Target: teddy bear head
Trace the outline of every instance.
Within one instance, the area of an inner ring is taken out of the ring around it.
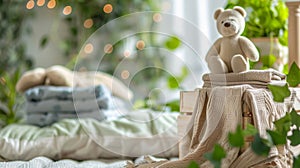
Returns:
[[[216,21],[218,31],[222,36],[226,37],[237,36],[241,34],[244,30],[245,26],[245,22],[246,12],[242,7],[237,6],[232,9],[227,9],[225,10],[222,8],[217,9],[214,14],[214,18]]]

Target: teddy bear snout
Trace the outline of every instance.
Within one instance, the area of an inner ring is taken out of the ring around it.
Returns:
[[[223,25],[226,27],[230,27],[231,25],[231,23],[227,22]]]

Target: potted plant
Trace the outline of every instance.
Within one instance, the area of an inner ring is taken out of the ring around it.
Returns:
[[[257,47],[259,49],[261,58],[259,62],[251,64],[253,68],[259,68],[263,69],[268,68],[274,68],[283,72],[284,66],[287,62],[287,53],[288,33],[287,29],[288,27],[287,23],[288,17],[288,9],[285,4],[286,3],[282,0],[229,0],[225,8],[231,8],[234,6],[241,6],[247,11],[248,15],[246,18],[246,26],[244,31],[242,35],[250,38]]]

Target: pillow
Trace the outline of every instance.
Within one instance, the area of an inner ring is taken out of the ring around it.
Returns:
[[[16,90],[19,92],[23,92],[30,88],[40,85],[43,85],[45,82],[46,77],[46,73],[45,69],[41,68],[36,68],[36,69],[25,72],[18,81],[16,85]]]
[[[112,94],[121,98],[128,101],[132,100],[133,96],[133,94],[131,90],[122,82],[117,78],[106,73],[97,71],[91,71],[87,72],[76,72],[75,74],[77,82],[76,82],[78,86],[93,85],[104,84],[112,93]]]
[[[68,86],[73,87],[74,85],[75,87],[73,79],[74,80],[73,74],[74,76],[73,72],[68,69],[64,67],[59,65],[56,65],[51,67],[46,70],[47,81],[46,83],[47,85],[62,86]]]
[[[178,151],[177,120],[178,113],[162,113],[147,111],[136,111],[129,114],[116,120],[99,122],[93,119],[65,119],[48,127],[39,127],[30,125],[18,124],[12,124],[7,126],[0,130],[0,158],[7,160],[28,160],[40,156],[44,156],[54,160],[63,159],[85,160],[89,159],[106,158],[111,158],[138,157],[144,155],[152,155],[160,157],[178,157]]]
[[[47,84],[52,85],[61,86],[82,87],[92,86],[97,85],[104,84],[112,93],[112,94],[121,98],[129,101],[133,98],[133,94],[131,90],[126,86],[118,79],[106,73],[93,71],[79,72],[75,71],[71,71],[68,69],[62,66],[58,65],[51,67],[47,69],[46,73],[47,77]]]
[[[81,87],[85,87],[98,85],[103,84],[112,92],[112,94],[121,98],[128,101],[132,100],[133,96],[132,91],[117,78],[106,73],[102,72],[91,71],[83,72],[72,71],[64,67],[59,65],[55,65],[46,69],[38,68],[31,71],[26,72],[18,82],[16,87],[18,91],[23,92],[28,89],[38,85],[49,85],[58,86]]]

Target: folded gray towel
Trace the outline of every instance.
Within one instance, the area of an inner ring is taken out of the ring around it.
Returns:
[[[63,100],[80,100],[93,99],[103,97],[111,94],[109,90],[103,85],[96,85],[98,86],[84,87],[72,87],[56,86],[58,87],[52,86],[39,86],[29,89],[25,92],[25,97],[27,101],[32,102],[36,102],[44,100],[52,99]]]
[[[70,100],[64,100],[50,99],[37,102],[26,102],[26,111],[27,113],[46,112],[52,111],[61,112],[66,112],[75,111],[79,112],[86,111],[91,111],[101,109],[106,109],[110,108],[112,103],[110,97],[106,96],[107,97],[103,97],[95,99],[75,100],[76,101]]]
[[[99,121],[106,119],[106,117],[103,112],[102,110],[96,110],[94,111],[89,111],[81,112],[79,113],[74,111],[72,112],[58,112],[50,111],[52,112],[47,112],[41,113],[43,112],[33,113],[27,113],[26,116],[26,123],[29,124],[40,126],[47,126],[52,124],[60,120],[68,118],[91,118],[95,119]]]

